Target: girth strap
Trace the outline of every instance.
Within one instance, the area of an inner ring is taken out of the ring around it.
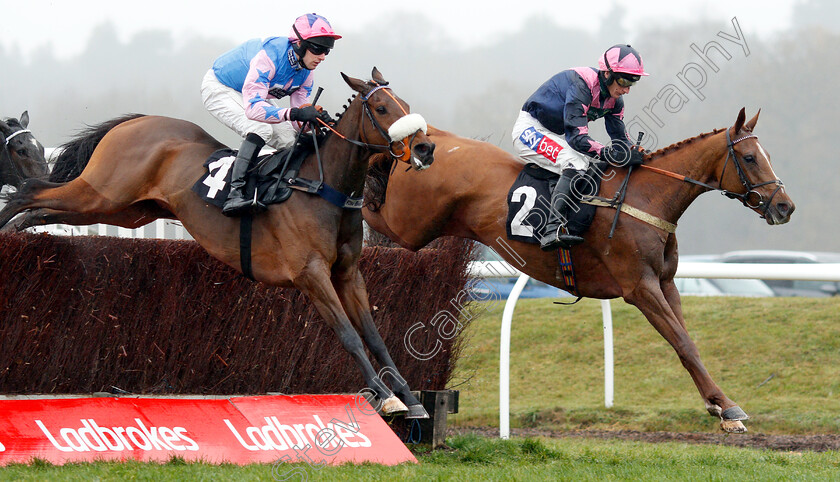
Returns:
[[[364,197],[350,197],[340,192],[323,182],[311,180],[303,178],[290,178],[285,180],[291,188],[312,194],[316,194],[339,208],[348,209],[362,209],[364,202]]]
[[[253,220],[253,217],[252,213],[245,213],[240,218],[240,262],[242,274],[247,278],[254,281],[251,259],[252,224]]]
[[[620,211],[630,216],[670,233],[675,233],[677,225],[664,220],[625,203],[621,204]],[[601,207],[616,208],[616,204],[610,200],[605,198],[594,196],[585,196],[581,202],[585,204]]]

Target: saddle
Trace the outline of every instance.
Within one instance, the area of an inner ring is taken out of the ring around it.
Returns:
[[[536,244],[544,233],[545,226],[551,206],[551,198],[553,187],[560,176],[531,163],[524,166],[508,192],[508,213],[506,227],[508,239]],[[581,236],[588,230],[594,218],[597,206],[587,203],[576,197],[569,210],[569,218],[564,229],[570,234]],[[601,174],[608,167],[605,161],[591,163],[587,176],[576,178],[573,192],[578,193],[586,200],[596,196],[600,188]]]
[[[246,190],[246,194],[251,197],[256,188],[258,199],[265,205],[282,203],[290,197],[294,186],[300,188],[313,187],[314,181],[298,178],[297,174],[304,159],[314,151],[310,137],[309,142],[300,141],[296,146],[274,152],[274,153],[259,157],[249,171]],[[213,152],[203,165],[207,171],[193,186],[192,190],[209,204],[222,208],[228,196],[230,189],[231,167],[237,154],[236,150],[225,148]]]

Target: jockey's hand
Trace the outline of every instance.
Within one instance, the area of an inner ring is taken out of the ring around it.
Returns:
[[[630,146],[630,152],[629,159],[627,163],[627,167],[641,165],[645,154],[644,149],[640,146]]]
[[[317,118],[319,118],[322,114],[315,106],[310,105],[298,108],[291,108],[290,110],[289,119],[293,121],[309,122],[313,122]]]
[[[320,110],[319,112],[318,119],[331,126],[335,124],[336,122],[330,115],[326,110]],[[315,106],[320,109],[321,109],[320,106]]]
[[[636,166],[642,164],[644,155],[640,147],[636,146],[630,146],[628,153],[628,146],[621,144],[614,144],[604,148],[603,154],[607,161],[611,164],[618,167],[627,167]]]

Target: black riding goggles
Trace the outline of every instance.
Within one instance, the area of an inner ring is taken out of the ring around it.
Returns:
[[[306,43],[306,49],[316,56],[324,54],[324,55],[328,55],[331,49],[330,48],[319,45],[309,42]]]
[[[640,76],[627,74],[623,74],[617,73],[615,76],[615,80],[618,85],[622,87],[630,87],[639,82]]]

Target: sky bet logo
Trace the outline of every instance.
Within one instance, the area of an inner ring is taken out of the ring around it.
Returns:
[[[538,154],[542,155],[548,159],[553,163],[557,163],[557,158],[563,147],[548,137],[536,131],[535,127],[528,127],[520,136],[520,141]]]
[[[144,451],[155,450],[195,451],[199,450],[198,444],[186,435],[187,431],[184,427],[146,427],[140,419],[134,418],[136,426],[120,427],[101,427],[92,419],[81,419],[82,428],[63,428],[59,429],[57,438],[39,419],[35,422],[55,448],[63,452],[112,451],[132,451],[136,448]]]

